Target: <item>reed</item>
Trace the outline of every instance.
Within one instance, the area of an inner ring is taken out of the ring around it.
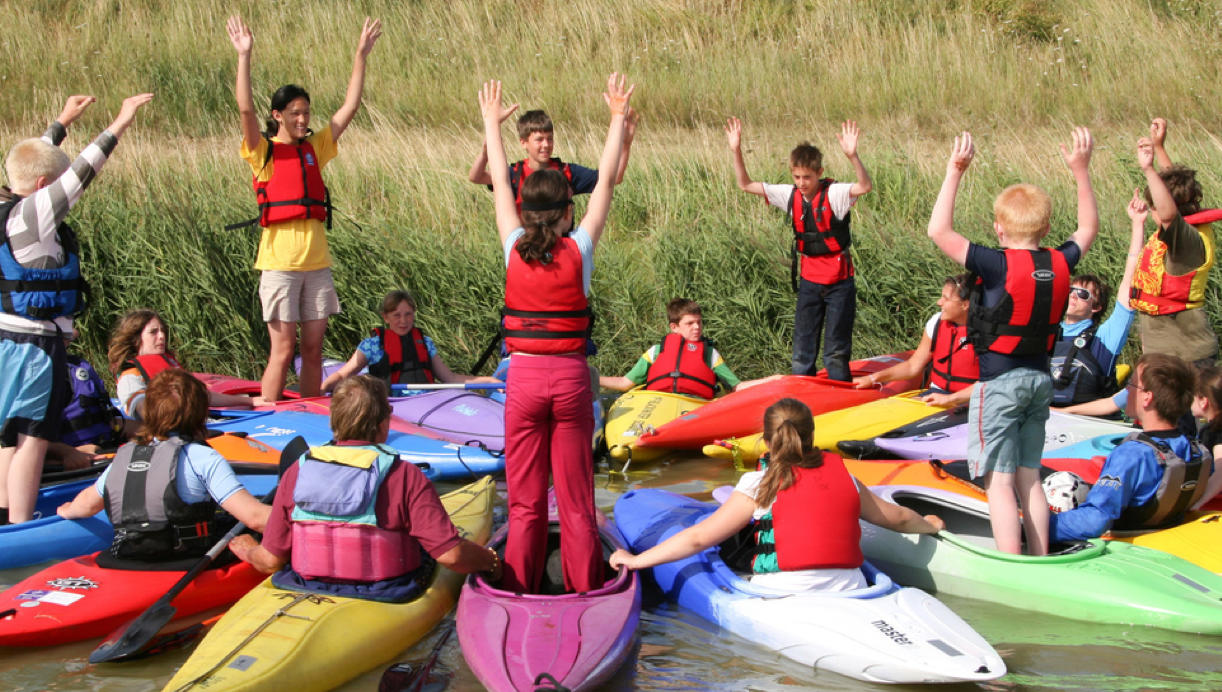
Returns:
[[[981,150],[960,197],[956,222],[974,239],[988,243],[992,195],[1017,179],[1042,184],[1054,196],[1054,241],[1074,228],[1073,184],[1056,151],[1072,124],[1089,124],[1098,139],[1093,172],[1103,220],[1101,238],[1081,268],[1118,280],[1127,236],[1124,204],[1140,179],[1131,150],[1153,114],[1171,118],[1171,155],[1198,168],[1208,203],[1220,204],[1222,151],[1216,129],[1219,2],[1082,1],[1071,8],[1022,0],[983,0],[915,4],[884,0],[818,3],[621,0],[614,9],[593,1],[365,3],[349,5],[304,0],[295,4],[239,3],[256,36],[254,76],[257,99],[289,80],[309,87],[318,119],[340,104],[362,15],[382,16],[387,33],[372,54],[363,107],[326,174],[341,213],[329,237],[344,311],[328,330],[327,353],[344,358],[372,325],[384,290],[402,286],[418,295],[421,321],[453,368],[466,369],[492,332],[504,279],[488,193],[464,179],[481,140],[474,94],[481,80],[498,76],[524,108],[545,107],[557,122],[558,156],[588,164],[596,160],[607,121],[599,90],[608,70],[625,70],[636,83],[643,121],[598,259],[593,288],[600,369],[621,372],[664,330],[663,302],[680,293],[703,302],[709,331],[741,376],[787,371],[793,300],[788,284],[788,232],[781,213],[736,190],[721,125],[728,114],[743,117],[748,168],[759,180],[786,181],[788,149],[808,138],[824,150],[829,174],[851,176],[834,136],[840,119],[856,118],[865,130],[860,151],[876,187],[852,212],[859,293],[855,356],[910,348],[934,305],[943,275],[956,271],[923,234],[954,133],[971,128]],[[0,143],[37,133],[69,93],[96,93],[101,101],[74,127],[66,148],[74,152],[110,120],[122,96],[147,89],[158,93],[72,216],[81,233],[94,304],[81,322],[83,350],[98,363],[115,316],[139,304],[158,308],[174,326],[174,343],[192,368],[258,375],[268,348],[256,298],[253,233],[221,231],[223,224],[254,215],[247,167],[238,159],[232,49],[223,33],[226,8],[204,3],[101,0],[85,3],[41,0],[10,7],[0,31]],[[1216,281],[1208,297],[1211,311],[1219,304]]]

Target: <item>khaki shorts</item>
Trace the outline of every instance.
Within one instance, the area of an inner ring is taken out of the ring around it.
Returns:
[[[297,323],[324,319],[341,311],[330,268],[308,271],[282,271],[262,270],[259,285],[259,295],[265,322],[279,321]]]

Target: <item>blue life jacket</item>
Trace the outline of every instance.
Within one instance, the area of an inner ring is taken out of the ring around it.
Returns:
[[[48,320],[63,316],[76,316],[85,310],[87,287],[80,270],[79,249],[76,237],[70,226],[62,221],[57,229],[58,239],[65,252],[65,260],[61,267],[36,269],[23,266],[15,258],[8,235],[4,233],[0,249],[0,311],[31,319]],[[16,196],[0,203],[0,228],[7,228],[8,218],[13,208],[22,198]]]

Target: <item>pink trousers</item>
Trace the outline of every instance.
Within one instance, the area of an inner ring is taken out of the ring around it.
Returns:
[[[593,465],[591,445],[593,426],[591,379],[584,355],[543,356],[515,355],[511,357],[507,380],[505,420],[509,526],[505,551],[503,587],[531,594],[538,591],[545,563],[548,518],[547,491],[550,473],[555,488],[561,533],[561,554],[565,585],[570,591],[587,591],[603,586],[603,570],[593,493]]]

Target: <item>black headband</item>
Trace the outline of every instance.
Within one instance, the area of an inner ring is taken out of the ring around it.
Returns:
[[[523,202],[521,206],[521,211],[547,211],[563,209],[572,204],[572,199],[563,199],[550,202]]]

